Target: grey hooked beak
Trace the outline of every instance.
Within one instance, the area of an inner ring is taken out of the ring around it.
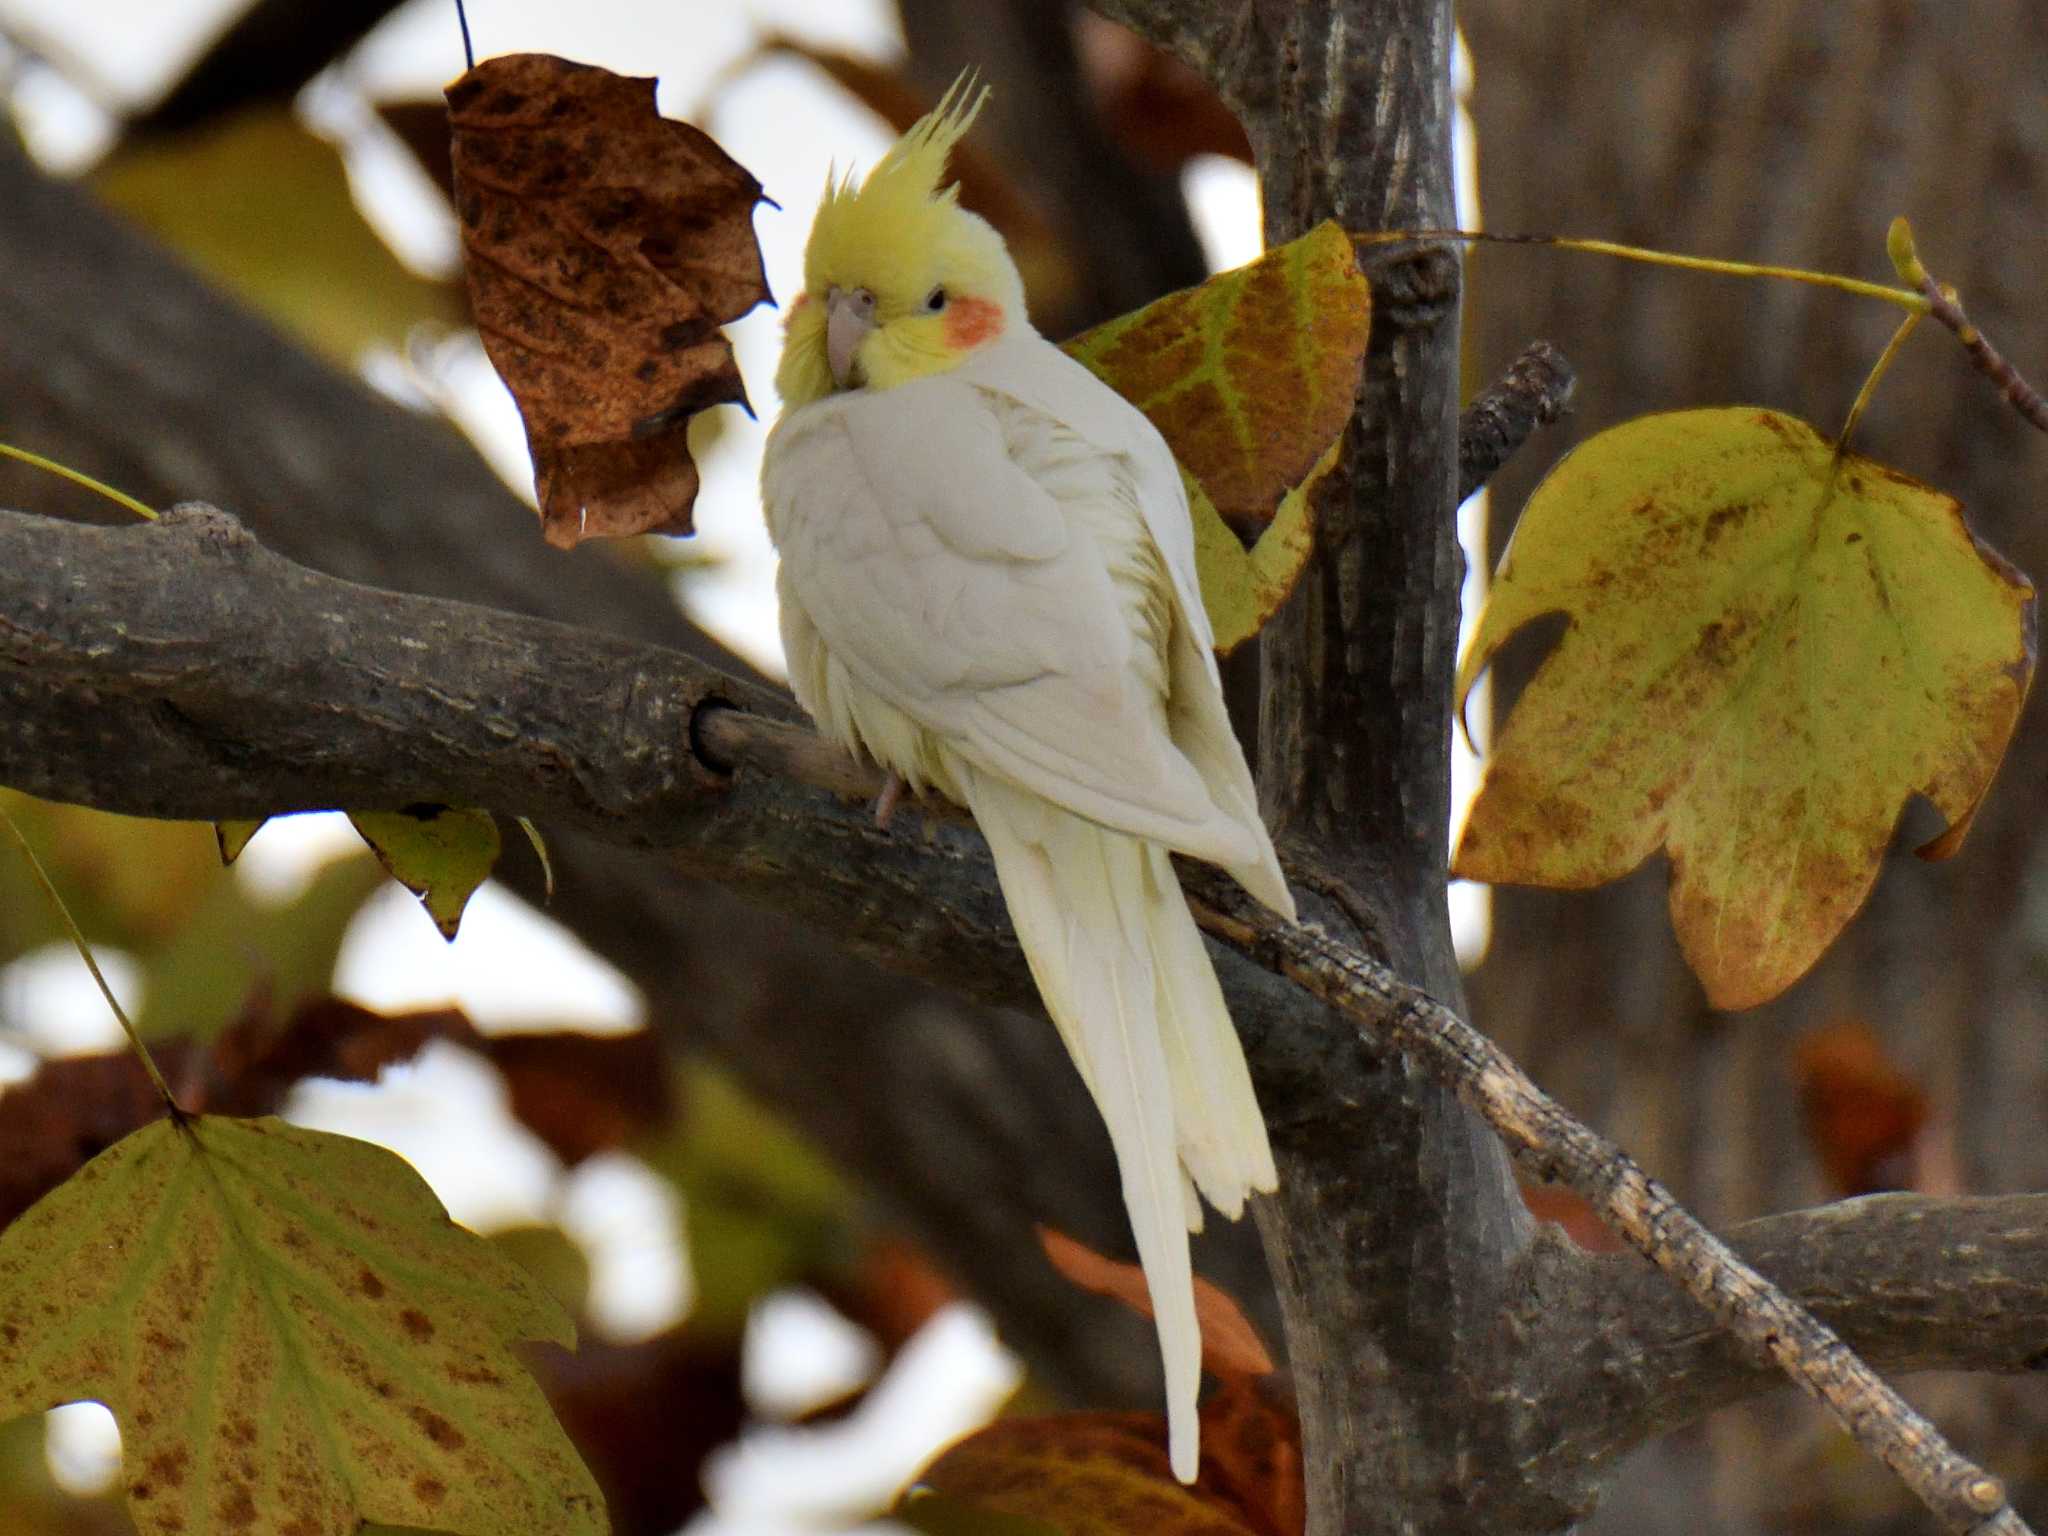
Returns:
[[[845,290],[834,286],[826,294],[828,363],[836,386],[844,389],[850,382],[859,345],[874,328],[876,300],[872,292],[864,289]]]

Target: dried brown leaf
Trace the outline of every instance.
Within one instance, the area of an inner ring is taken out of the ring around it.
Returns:
[[[281,1022],[261,992],[209,1047],[183,1037],[153,1043],[153,1052],[183,1107],[194,1113],[256,1117],[278,1111],[292,1085],[311,1076],[370,1082],[389,1064],[410,1060],[435,1039],[458,1044],[489,1057],[507,1077],[514,1113],[569,1163],[620,1146],[671,1116],[674,1101],[656,1038],[644,1032],[610,1039],[570,1033],[485,1038],[458,1010],[440,1009],[385,1015],[332,996],[306,1002]],[[102,1151],[162,1114],[164,1105],[133,1052],[125,1051],[47,1061],[30,1078],[0,1091],[0,1229]]]
[[[485,61],[448,87],[456,197],[473,304],[488,353],[520,405],[532,450],[545,536],[563,548],[586,536],[689,531],[698,477],[685,437],[689,418],[714,404],[746,402],[732,347],[718,328],[769,297],[751,217],[763,194],[758,182],[699,130],[657,114],[652,78],[625,77],[549,55],[519,54]]]
[[[1268,1349],[1233,1298],[1204,1277],[1194,1277],[1195,1309],[1201,1329],[1204,1368],[1221,1379],[1267,1376],[1276,1370]],[[1057,1230],[1041,1225],[1036,1232],[1049,1261],[1061,1275],[1082,1289],[1117,1300],[1149,1320],[1154,1314],[1142,1270],[1138,1265],[1112,1260]]]
[[[1808,1032],[1798,1041],[1794,1057],[1807,1133],[1837,1195],[1846,1197],[1910,1187],[1910,1153],[1929,1116],[1926,1095],[1889,1057],[1876,1033],[1862,1019],[1840,1018]]]

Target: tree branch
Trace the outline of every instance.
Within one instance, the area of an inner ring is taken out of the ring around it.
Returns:
[[[0,512],[0,707],[17,727],[0,740],[0,778],[46,794],[144,814],[202,817],[346,803],[364,808],[451,799],[576,825],[625,844],[672,847],[676,861],[821,925],[856,952],[1002,1004],[1033,996],[983,846],[958,816],[928,817],[918,834],[878,829],[864,807],[824,802],[808,786],[866,795],[879,779],[819,745],[779,698],[671,651],[444,600],[391,594],[315,574],[264,550],[225,513],[188,504],[154,524],[97,529]],[[1570,1276],[1562,1295],[1601,1298],[1584,1328],[1622,1333],[1600,1373],[1618,1410],[1573,1456],[1603,1466],[1624,1446],[1786,1372],[1824,1402],[1955,1531],[2004,1536],[2024,1531],[1995,1480],[1958,1456],[1829,1330],[1708,1233],[1621,1152],[1564,1113],[1485,1038],[1416,988],[1312,927],[1279,921],[1217,872],[1190,867],[1183,875],[1204,926],[1238,953],[1218,968],[1261,1085],[1308,1076],[1322,1092],[1274,1096],[1324,1121],[1350,1119],[1343,1082],[1388,1045],[1413,1055],[1479,1113],[1528,1170],[1567,1183],[1746,1347],[1747,1364],[1654,1297]],[[1930,1327],[1961,1324],[1953,1295],[1906,1304],[1890,1289],[1860,1312],[1846,1295],[1832,1304],[1909,1360],[2025,1366],[2022,1343],[2048,1307],[2041,1209],[1866,1202],[1762,1235],[1826,1254],[1830,1274],[1884,1275],[1925,1244],[1901,1241],[1902,1224],[1964,1233],[2021,1280],[2000,1293],[2009,1328],[1951,1327],[1955,1342],[1930,1344]],[[1346,1014],[1359,1038],[1272,1027],[1300,1006],[1278,977]],[[1856,1241],[1807,1242],[1818,1222]]]
[[[1568,360],[1552,343],[1537,340],[1526,347],[1500,376],[1473,398],[1459,418],[1457,498],[1461,503],[1482,487],[1539,428],[1557,420],[1569,409],[1577,378]]]
[[[2026,1372],[2048,1367],[2048,1194],[1960,1199],[1886,1193],[1751,1221],[1728,1233],[1729,1248],[1841,1333],[1870,1366],[1894,1373],[1939,1370]],[[1720,1331],[1702,1328],[1698,1310],[1631,1255],[1590,1255],[1558,1235],[1533,1251],[1521,1323],[1530,1329],[1530,1345],[1517,1374],[1566,1407],[1539,1453],[1580,1476],[1613,1462],[1643,1440],[1775,1385],[1777,1373]]]

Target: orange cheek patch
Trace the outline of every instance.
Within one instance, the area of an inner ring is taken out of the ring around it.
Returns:
[[[954,301],[947,310],[943,328],[944,339],[949,346],[956,349],[965,349],[982,345],[1000,335],[1004,327],[1001,308],[991,300],[966,298]]]

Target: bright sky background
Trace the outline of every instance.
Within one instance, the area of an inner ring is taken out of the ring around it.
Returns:
[[[748,60],[759,37],[777,31],[884,60],[902,49],[891,0],[760,0],[651,6],[640,0],[473,0],[470,19],[478,52],[549,51],[660,80],[661,109],[697,122],[760,178],[782,211],[764,205],[755,217],[773,293],[798,291],[802,243],[830,163],[870,165],[889,144],[889,129],[801,62]],[[660,1330],[686,1309],[691,1288],[670,1189],[630,1158],[605,1158],[566,1174],[546,1147],[510,1117],[496,1072],[472,1054],[439,1046],[375,1086],[311,1083],[294,1096],[292,1118],[386,1143],[418,1165],[458,1219],[484,1230],[523,1221],[559,1221],[592,1255],[595,1310],[604,1329],[625,1338]],[[976,1310],[956,1307],[935,1320],[855,1417],[828,1430],[752,1432],[706,1473],[719,1513],[694,1523],[691,1536],[756,1536],[830,1528],[844,1511],[884,1500],[936,1445],[987,1417],[1015,1385],[1015,1367]],[[486,1031],[541,1026],[623,1031],[645,1023],[638,992],[563,931],[493,884],[474,899],[458,942],[445,945],[403,891],[387,886],[356,919],[340,958],[335,990],[385,1010],[456,1001]],[[239,7],[233,0],[0,0],[0,22],[58,66],[17,75],[14,109],[31,144],[53,167],[83,167],[106,147],[117,107],[155,98]],[[360,198],[403,257],[431,273],[451,270],[457,258],[454,219],[366,107],[372,97],[434,97],[463,64],[450,0],[412,0],[300,103],[303,116],[348,148]],[[766,307],[729,327],[758,422],[735,410],[705,471],[696,524],[717,569],[692,574],[683,598],[694,617],[765,669],[780,674],[769,551],[756,494],[760,445],[779,405],[772,385],[780,316]],[[749,1391],[764,1409],[833,1394],[873,1372],[873,1344],[815,1299],[789,1295],[762,1309],[750,1338]],[[456,414],[512,486],[531,500],[530,470],[515,409],[472,338],[431,347],[431,381],[393,354],[363,359],[370,380],[415,399],[423,387]],[[114,1048],[119,1036],[73,956],[47,949],[0,971],[0,1016],[42,1021],[33,1040],[0,1043],[0,1084],[29,1068],[20,1043],[51,1053]],[[1243,165],[1210,157],[1186,172],[1191,205],[1213,267],[1248,261],[1260,247],[1255,180]],[[337,816],[272,823],[237,864],[239,879],[283,901],[323,862],[360,846]],[[96,1487],[116,1474],[117,1443],[103,1409],[81,1408],[53,1414],[51,1460],[74,1487]],[[1458,885],[1452,892],[1461,951],[1474,960],[1485,941],[1485,892]],[[123,997],[139,985],[125,956],[101,957]],[[1472,554],[1484,513],[1474,505],[1460,519]],[[1475,769],[1461,749],[1454,782],[1468,795]],[[1485,565],[1473,559],[1467,613],[1474,611]]]

